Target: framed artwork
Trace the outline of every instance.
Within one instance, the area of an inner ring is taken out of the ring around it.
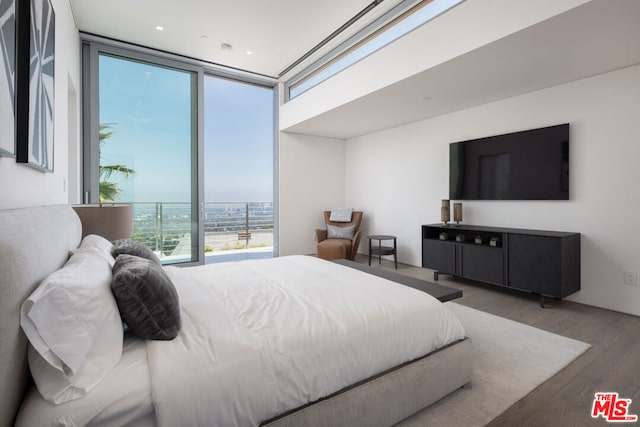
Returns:
[[[54,106],[55,14],[50,0],[19,0],[16,11],[18,40],[17,49],[16,87],[16,161],[46,172],[53,172],[54,134]]]
[[[15,157],[15,77],[16,55],[16,25],[15,0],[0,0],[0,155]]]

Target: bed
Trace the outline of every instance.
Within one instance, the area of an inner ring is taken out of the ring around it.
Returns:
[[[440,337],[428,344],[417,338],[449,317],[441,303],[428,301],[423,293],[346,267],[309,257],[288,257],[215,267],[216,280],[212,280],[209,266],[165,269],[179,291],[183,326],[175,341],[144,341],[125,333],[117,364],[86,396],[55,405],[44,400],[33,384],[27,360],[29,344],[20,326],[20,307],[48,275],[61,268],[80,244],[81,225],[74,211],[66,205],[0,211],[0,379],[3,385],[0,398],[0,425],[48,425],[54,420],[62,425],[169,425],[188,416],[191,424],[288,426],[393,425],[469,382],[471,367],[471,343],[452,322],[435,334]],[[359,328],[322,310],[292,314],[272,309],[286,305],[337,306],[344,302],[354,318],[365,318],[364,334],[353,334]],[[228,336],[223,352],[203,357],[193,346],[209,346]],[[233,363],[246,358],[248,365],[219,370],[214,366],[206,368],[208,358]],[[411,304],[434,305],[438,317],[405,307],[408,295]],[[405,311],[413,313],[408,319],[410,327],[396,325],[396,314]],[[283,273],[297,283],[293,288],[284,287]],[[292,338],[292,330],[307,330],[306,338]],[[350,295],[365,299],[349,309]],[[252,382],[251,395],[241,388],[247,380]],[[253,315],[257,305],[265,307],[267,314]],[[373,318],[362,306],[384,314]],[[202,329],[206,322],[214,322],[219,328]],[[406,337],[405,341],[394,341],[396,335]],[[329,326],[324,325],[320,318],[325,316]],[[221,310],[209,309],[220,303]],[[330,293],[320,289],[335,287]],[[238,328],[238,318],[246,322]],[[339,337],[332,342],[327,335]],[[223,414],[218,421],[211,418]]]

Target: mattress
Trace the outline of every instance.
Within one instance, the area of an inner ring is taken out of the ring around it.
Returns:
[[[164,426],[184,425],[254,425],[334,393],[356,383],[464,338],[463,326],[447,307],[426,293],[340,265],[304,255],[263,260],[218,264],[189,268],[167,267],[167,272],[176,286],[180,299],[183,328],[174,341],[131,341],[127,343],[122,359],[110,376],[85,398],[55,407],[43,401],[35,391],[31,391],[21,410],[17,425],[144,425],[148,423]]]

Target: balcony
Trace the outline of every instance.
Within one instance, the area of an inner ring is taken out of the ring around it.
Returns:
[[[271,258],[273,254],[273,203],[269,201],[242,201],[238,202],[204,202],[205,263],[222,262],[244,259]],[[197,244],[192,241],[192,235],[197,235],[197,221],[193,221],[190,203],[170,202],[151,202],[149,203],[131,203],[134,208],[134,239],[146,244],[158,255],[163,263],[170,264],[190,261],[196,257]]]

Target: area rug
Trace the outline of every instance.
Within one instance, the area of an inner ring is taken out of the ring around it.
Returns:
[[[397,425],[404,427],[423,426],[469,427],[486,425],[512,405],[524,397],[558,372],[591,347],[589,344],[548,332],[455,303],[449,302],[447,304],[458,316],[473,344],[473,362],[471,383],[455,392]]]

